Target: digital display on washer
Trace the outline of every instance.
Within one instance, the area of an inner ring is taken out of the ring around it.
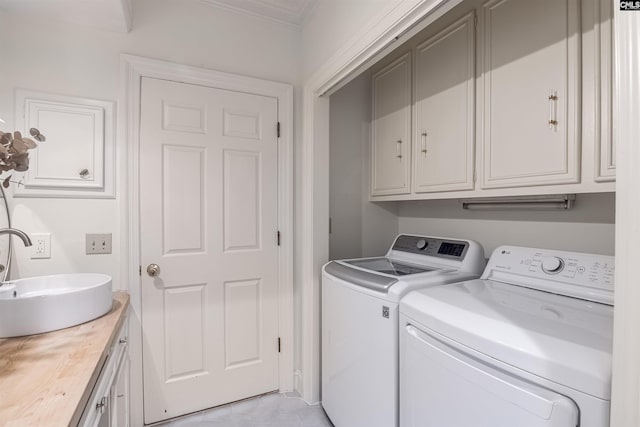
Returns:
[[[380,258],[366,259],[347,261],[343,262],[365,269],[376,272],[397,276],[401,276],[426,272],[433,271],[434,269],[426,267],[410,265],[393,261],[385,257]]]
[[[438,254],[451,256],[460,257],[464,251],[465,245],[463,244],[456,244],[452,243],[442,242],[438,250]]]

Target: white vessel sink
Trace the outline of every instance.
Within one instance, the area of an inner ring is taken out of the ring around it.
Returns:
[[[14,337],[42,333],[69,327],[92,320],[105,314],[112,309],[112,280],[110,276],[99,274],[81,274],[67,274],[33,277],[6,282],[0,286],[0,338]]]

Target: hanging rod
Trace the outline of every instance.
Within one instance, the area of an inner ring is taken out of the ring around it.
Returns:
[[[574,204],[576,196],[575,194],[562,194],[560,195],[523,196],[471,199],[461,200],[462,208],[469,210],[567,210],[572,208]]]

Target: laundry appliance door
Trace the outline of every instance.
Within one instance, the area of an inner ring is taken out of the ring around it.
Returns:
[[[322,405],[335,427],[397,427],[397,388],[398,304],[364,293],[367,288],[355,286],[324,271],[322,281]],[[357,292],[355,288],[361,288],[364,292]]]
[[[494,366],[469,352],[467,348],[422,327],[401,314],[400,325],[400,427],[575,427],[579,425],[579,410],[573,401],[564,396],[519,377],[517,368],[507,370]]]

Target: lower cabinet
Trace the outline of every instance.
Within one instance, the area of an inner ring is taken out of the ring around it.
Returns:
[[[129,427],[129,374],[130,366],[128,348],[128,318],[126,318],[110,346],[110,350],[104,363],[100,374],[85,408],[78,426],[83,427]]]
[[[111,389],[110,398],[112,404],[111,411],[111,426],[124,427],[129,427],[130,399],[130,387],[129,383],[130,371],[130,361],[128,353],[126,351],[122,361],[114,384]]]

